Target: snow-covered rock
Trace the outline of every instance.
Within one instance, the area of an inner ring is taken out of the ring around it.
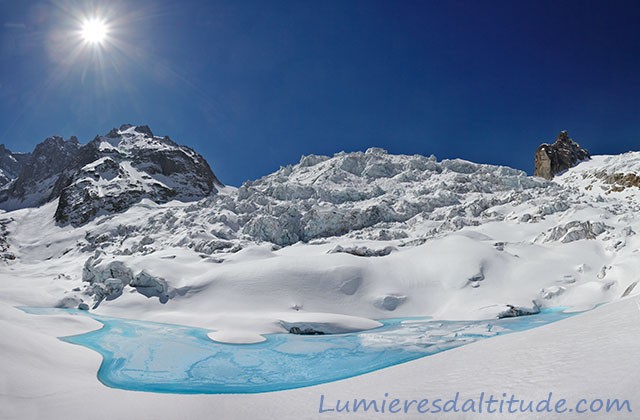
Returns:
[[[612,227],[607,227],[604,223],[600,222],[582,221],[572,221],[563,225],[557,226],[550,230],[547,234],[542,234],[546,241],[559,241],[563,243],[567,243],[579,240],[588,239],[594,239],[599,235]]]
[[[154,136],[148,126],[123,125],[118,129],[113,129],[105,136],[99,136],[84,146],[74,137],[66,141],[59,137],[49,138],[35,148],[16,179],[0,192],[0,206],[6,209],[12,209],[39,205],[60,198],[55,218],[58,223],[69,223],[75,226],[81,225],[100,215],[122,212],[145,198],[161,204],[171,200],[190,201],[199,200],[216,192],[222,185],[213,173],[205,159],[190,148],[178,145],[169,138]]]
[[[110,214],[123,211],[144,198],[150,199],[157,203],[164,203],[173,199],[184,201],[191,201],[203,198],[217,191],[216,186],[221,186],[204,158],[188,147],[178,145],[167,137],[156,137],[147,126],[132,126],[124,125],[118,130],[112,130],[106,137],[98,137],[84,147],[81,154],[95,158],[77,170],[71,178],[68,185],[61,191],[59,204],[55,215],[57,222],[78,225],[84,224],[100,213]]]
[[[57,198],[69,175],[70,168],[74,168],[81,146],[76,137],[65,140],[59,136],[54,136],[46,139],[36,146],[34,150],[21,165],[20,171],[15,179],[0,190],[0,208],[7,210],[29,207],[35,207]]]
[[[520,307],[511,305],[507,305],[507,309],[506,309],[498,314],[496,318],[507,318],[525,316],[534,315],[540,313],[540,309],[537,303],[533,301],[533,307]]]
[[[329,253],[347,253],[353,255],[364,257],[377,257],[389,255],[393,251],[397,249],[391,246],[387,246],[381,249],[373,249],[363,246],[348,247],[344,247],[337,245],[336,247],[329,251]]]
[[[25,163],[29,160],[30,154],[26,153],[15,153],[5,147],[4,145],[0,144],[0,188],[3,187],[18,177]]]

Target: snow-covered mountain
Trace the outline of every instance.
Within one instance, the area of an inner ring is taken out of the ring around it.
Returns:
[[[0,207],[9,210],[38,206],[59,198],[55,218],[58,223],[84,224],[98,215],[124,211],[145,197],[161,204],[173,199],[184,201],[198,200],[216,192],[216,186],[222,185],[214,175],[205,159],[190,148],[178,145],[169,138],[155,136],[147,126],[122,125],[119,129],[114,129],[105,136],[98,136],[86,145],[81,145],[75,137],[65,140],[58,136],[52,137],[39,144],[23,163],[17,176],[0,191]]]

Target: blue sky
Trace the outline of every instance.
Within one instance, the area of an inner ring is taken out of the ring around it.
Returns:
[[[640,150],[640,1],[374,1],[324,0],[268,1],[30,1],[0,0],[0,142],[15,151],[28,151],[49,135],[77,136],[83,143],[124,123],[149,124],[154,132],[195,148],[207,158],[221,181],[233,185],[268,174],[282,165],[297,162],[302,154],[330,154],[379,146],[395,153],[436,155],[439,159],[457,157],[483,163],[504,164],[532,172],[533,154],[540,141],[552,141],[560,130],[567,129],[573,138],[596,154]],[[77,32],[86,16],[104,19],[109,27],[108,39],[100,46],[83,44]]]

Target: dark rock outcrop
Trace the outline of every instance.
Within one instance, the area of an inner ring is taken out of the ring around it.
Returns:
[[[589,152],[571,139],[566,131],[561,131],[555,142],[550,145],[546,143],[541,144],[536,151],[534,160],[535,164],[534,175],[550,180],[557,174],[567,170],[582,161],[590,158]]]
[[[54,191],[59,178],[63,177],[74,164],[78,152],[81,146],[75,137],[65,140],[59,136],[54,136],[46,139],[35,147],[33,151],[22,165],[21,169],[14,181],[6,186],[0,193],[0,208],[11,210],[19,208],[39,206],[58,197]]]
[[[115,213],[124,211],[142,199],[147,198],[157,203],[162,203],[175,199],[185,201],[197,200],[216,192],[216,185],[222,185],[213,173],[205,159],[189,147],[177,145],[168,137],[158,137],[153,135],[149,127],[124,125],[118,130],[110,132],[106,138],[98,137],[84,147],[79,153],[78,168],[65,187],[61,190],[59,203],[55,216],[58,223],[69,223],[73,225],[82,225],[101,213]]]
[[[377,257],[386,256],[390,254],[391,252],[397,249],[391,246],[380,249],[373,249],[363,246],[343,247],[338,245],[331,250],[327,253],[347,253],[355,256],[366,257]]]
[[[520,307],[512,305],[506,305],[507,309],[499,313],[497,316],[498,319],[523,316],[534,315],[539,314],[541,310],[537,302],[533,301],[533,308]]]
[[[640,176],[633,172],[625,173],[617,172],[613,173],[609,173],[605,170],[595,173],[595,177],[601,179],[605,184],[609,184],[607,189],[603,184],[602,188],[605,189],[605,193],[620,192],[628,188],[640,188]]]
[[[5,186],[17,177],[30,156],[28,153],[15,153],[5,147],[4,145],[0,144],[0,187]]]
[[[96,138],[83,147],[74,136],[66,141],[57,136],[49,138],[37,146],[13,181],[0,191],[0,208],[8,210],[39,205],[60,198],[54,217],[59,224],[69,223],[76,226],[86,223],[98,215],[124,211],[145,197],[160,204],[175,199],[186,201],[198,200],[216,192],[216,186],[222,186],[204,158],[189,147],[178,145],[168,137],[155,137],[148,126],[133,126],[128,124],[112,130],[105,136]]]
[[[290,334],[305,335],[323,335],[326,334],[322,331],[311,328],[308,328],[302,329],[299,327],[292,327],[288,330]]]
[[[14,220],[11,218],[4,218],[0,220],[0,261],[6,261],[15,260],[16,258],[15,254],[10,251],[11,246],[8,240],[9,235],[7,226]]]

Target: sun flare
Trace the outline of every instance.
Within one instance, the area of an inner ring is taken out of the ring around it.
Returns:
[[[106,24],[102,21],[98,19],[88,19],[82,24],[81,35],[84,41],[88,43],[95,44],[99,44],[104,41],[108,31]]]

